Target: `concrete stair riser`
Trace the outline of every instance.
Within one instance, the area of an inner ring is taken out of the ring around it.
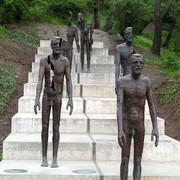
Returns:
[[[90,138],[87,134],[61,134],[60,137],[59,149],[58,150],[59,154],[58,156],[59,160],[90,160],[111,161],[120,160],[121,156],[121,149],[118,144],[117,140],[117,136],[111,135],[96,135],[90,134]],[[11,160],[20,159],[29,160],[27,159],[36,160],[41,159],[41,136],[39,132],[35,134],[12,134],[5,140],[3,145],[3,149],[5,153],[3,153],[3,159],[6,160],[6,159]],[[150,135],[146,135],[144,143],[144,150],[142,160],[145,161],[180,161],[180,145],[176,143],[173,139],[169,138],[166,136],[162,136],[163,139],[159,142],[159,145],[156,149],[153,141],[152,143]],[[52,138],[50,133],[49,138],[48,153],[48,157],[51,158],[52,156]],[[131,151],[131,155],[130,159],[133,160],[133,144],[132,142]],[[169,153],[172,153],[170,158]],[[163,150],[166,149],[166,151]]]
[[[113,64],[91,64],[90,68],[90,72],[93,73],[108,73],[112,72],[111,73],[115,72],[115,65]],[[72,67],[71,73],[72,71],[72,77],[75,72],[80,73],[81,73],[81,65],[79,64],[74,64]],[[39,72],[39,63],[32,63],[32,72],[37,73]],[[84,67],[85,73],[87,70],[87,65],[85,65]]]
[[[84,133],[105,134],[112,134],[117,135],[117,121],[115,117],[110,117],[108,118],[105,114],[104,117],[106,116],[106,118],[101,117],[91,118],[91,115],[75,114],[72,116],[66,114],[62,114],[61,117],[60,133]],[[41,113],[38,113],[38,115],[27,113],[21,114],[23,113],[19,114],[16,114],[12,119],[12,125],[11,132],[14,133],[40,133],[42,128],[41,119]],[[148,114],[145,118],[145,130],[146,134],[151,134],[152,130],[152,123]],[[160,135],[164,135],[164,120],[159,118],[158,119],[158,123],[159,133]],[[49,132],[52,132],[52,115],[50,118],[50,123]]]
[[[112,55],[105,56],[103,55],[91,55],[91,64],[114,64],[114,56]],[[39,63],[41,58],[47,57],[47,54],[43,55],[45,54],[35,54],[35,62],[38,63]],[[73,57],[73,64],[78,63],[80,64],[81,60],[80,62],[80,55],[76,54],[74,54]],[[87,61],[85,56],[84,64],[87,64]]]
[[[40,47],[50,47],[51,44],[51,40],[40,40]],[[94,41],[92,47],[93,48],[103,48],[103,44],[105,44],[101,41]],[[74,40],[73,47],[74,48],[76,48],[76,45]]]
[[[91,53],[93,55],[101,55],[106,56],[107,55],[108,57],[108,49],[104,48],[103,49],[99,48],[94,48]],[[37,54],[41,54],[48,55],[52,53],[52,49],[49,47],[38,47],[37,52]],[[77,50],[75,48],[73,51],[73,54],[78,54]],[[86,57],[86,50],[84,56]]]

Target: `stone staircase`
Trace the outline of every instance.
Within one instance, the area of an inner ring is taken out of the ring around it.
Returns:
[[[33,109],[35,98],[35,92],[38,74],[40,58],[51,53],[50,45],[50,41],[41,40],[38,52],[35,56],[35,61],[32,65],[32,71],[28,76],[28,83],[24,85],[24,96],[19,99],[18,109],[18,113],[12,117],[12,125],[11,134],[5,140],[3,144],[3,160],[0,164],[0,180],[47,180],[51,179],[56,180],[119,180],[119,170],[121,155],[121,150],[117,141],[116,104],[116,98],[114,90],[115,75],[114,74],[114,56],[108,55],[108,49],[103,48],[103,42],[94,42],[91,60],[91,73],[80,73],[80,56],[74,47],[74,54],[72,72],[74,110],[72,115],[70,116],[65,108],[67,100],[65,97],[65,86],[64,89],[60,133],[60,143],[58,153],[58,158],[59,168],[41,167],[41,113],[34,114]],[[148,108],[146,106],[145,117],[145,121],[146,133],[144,145],[144,151],[142,161],[142,180],[180,180],[180,142],[173,139],[165,135],[164,120],[158,117],[158,124],[160,136],[159,146],[156,148],[151,140],[150,134],[152,129]],[[48,160],[50,165],[52,157],[52,115],[49,130]],[[132,145],[129,169],[129,179],[132,180],[133,158],[133,145]]]

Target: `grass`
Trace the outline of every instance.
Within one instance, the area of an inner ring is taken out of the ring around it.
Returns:
[[[158,94],[160,99],[160,103],[162,104],[173,103],[179,103],[180,101],[180,96],[178,95],[177,94],[180,88],[180,79],[170,79],[166,88],[162,89]]]
[[[1,161],[3,157],[2,153],[0,153],[0,161]]]
[[[40,37],[39,37],[37,29],[31,27],[24,25],[26,26],[18,27],[17,25],[13,24],[14,25],[9,25],[8,27],[4,28],[4,34],[3,38],[6,39],[8,39],[15,42],[28,46],[35,49],[38,47],[40,39]]]
[[[9,101],[11,96],[12,96],[16,89],[16,78],[15,74],[10,67],[5,64],[6,63],[1,60],[0,63],[0,78],[1,76],[0,81],[0,115],[2,114],[7,105],[8,101]]]

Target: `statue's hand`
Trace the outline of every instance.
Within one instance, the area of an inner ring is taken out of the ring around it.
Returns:
[[[118,133],[118,142],[121,148],[124,146],[124,141],[126,144],[126,137],[123,130],[119,132]]]
[[[70,110],[69,114],[71,115],[73,111],[73,102],[70,100],[68,100],[66,108],[67,110],[70,105]]]
[[[35,102],[34,109],[34,113],[37,114],[37,106],[39,111],[40,111],[40,102],[38,101],[39,102]]]
[[[158,129],[157,128],[153,128],[151,135],[151,141],[153,141],[153,139],[154,135],[156,139],[155,140],[155,145],[157,148],[159,141],[159,136]]]

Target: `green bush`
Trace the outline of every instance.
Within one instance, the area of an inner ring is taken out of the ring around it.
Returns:
[[[4,36],[4,27],[0,25],[0,38],[1,40]]]
[[[48,7],[48,11],[50,15],[60,18],[65,19],[67,19],[69,15],[69,11],[71,11],[72,12],[74,17],[77,19],[77,14],[81,12],[82,13],[86,11],[87,7],[86,4],[87,6],[88,1],[80,0],[75,0],[77,1],[71,0],[65,0],[67,1],[61,0],[58,1],[52,0],[50,1],[49,2]]]

